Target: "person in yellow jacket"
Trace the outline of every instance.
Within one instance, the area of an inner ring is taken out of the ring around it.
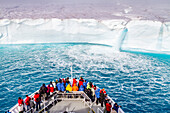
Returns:
[[[73,91],[78,91],[78,85],[77,87],[75,83],[74,86],[72,88]]]
[[[67,91],[71,92],[72,90],[72,88],[70,84],[68,84],[66,88],[66,92]]]
[[[91,89],[91,87],[89,83],[87,85],[87,89]]]

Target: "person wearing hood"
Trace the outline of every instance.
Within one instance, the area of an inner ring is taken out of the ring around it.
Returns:
[[[75,83],[77,86],[77,82],[76,79],[78,78],[73,78],[73,82],[72,85],[73,87]]]
[[[65,88],[64,83],[61,83],[60,88],[60,89],[63,93],[65,90]]]
[[[78,91],[78,85],[77,87],[76,82],[72,88],[73,91]]]
[[[58,84],[57,82],[57,87],[58,91],[61,91],[62,80],[60,78]]]
[[[83,81],[83,85],[84,89],[87,88],[88,81],[86,79],[84,83]]]
[[[66,88],[66,91],[71,92],[72,90],[72,88],[70,84],[68,84]]]
[[[91,89],[93,86],[92,82],[89,82],[87,86],[87,89]]]
[[[61,83],[59,83],[61,82],[57,83],[57,87],[58,91],[61,91]]]
[[[91,89],[90,83],[87,84],[87,89]]]
[[[95,91],[96,99],[97,97],[96,104],[98,105],[100,98],[100,89],[98,89]]]
[[[79,91],[84,91],[84,88],[82,84],[79,89]]]

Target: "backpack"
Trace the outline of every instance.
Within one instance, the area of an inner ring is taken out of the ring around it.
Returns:
[[[39,96],[40,97],[36,98],[36,101],[39,102],[41,101],[41,97]]]

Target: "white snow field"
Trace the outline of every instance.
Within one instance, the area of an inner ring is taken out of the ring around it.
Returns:
[[[71,42],[85,43],[106,44],[112,46],[113,50],[128,51],[133,51],[155,53],[166,54],[170,54],[170,0],[0,0],[0,44],[19,44],[42,43],[73,43]]]

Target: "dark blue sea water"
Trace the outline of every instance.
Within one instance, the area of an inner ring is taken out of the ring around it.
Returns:
[[[62,44],[40,44],[34,45],[6,45],[0,46],[0,112],[4,112],[16,104],[18,97],[26,98],[25,97],[26,94],[30,94],[39,89],[42,83],[47,83],[48,85],[49,81],[57,79],[57,78],[70,76],[70,67],[72,64],[74,72],[75,71],[80,73],[73,75],[78,77],[81,76],[88,80],[93,82],[101,88],[105,88],[110,97],[114,100],[120,105],[125,112],[141,113],[142,112],[149,113],[147,112],[160,113],[166,113],[170,112],[170,56],[166,55],[151,54],[120,52],[113,51],[112,47],[108,47],[103,45],[92,45]]]

